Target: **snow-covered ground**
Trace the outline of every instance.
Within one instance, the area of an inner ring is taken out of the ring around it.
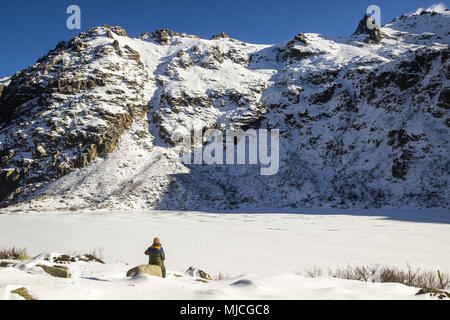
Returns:
[[[0,300],[18,297],[10,294],[10,290],[25,286],[33,296],[43,299],[58,298],[67,299],[153,298],[172,299],[339,299],[414,299],[428,297],[414,295],[419,289],[396,284],[378,284],[336,279],[326,277],[311,279],[298,275],[307,269],[317,266],[324,269],[378,263],[405,269],[407,264],[427,270],[450,271],[450,257],[447,253],[450,242],[450,216],[448,210],[346,210],[323,209],[269,213],[211,213],[168,211],[154,211],[130,213],[35,213],[31,214],[7,213],[0,215],[0,247],[24,247],[32,257],[44,252],[83,253],[101,248],[106,265],[78,262],[69,266],[74,278],[68,279],[53,278],[34,266],[39,262],[33,261],[23,268],[0,268]],[[125,276],[127,269],[146,262],[147,258],[143,253],[156,235],[162,239],[167,257],[168,279],[162,279],[149,276],[130,279]],[[224,280],[203,283],[185,275],[181,278],[173,276],[193,265],[215,276],[221,273],[230,277]]]

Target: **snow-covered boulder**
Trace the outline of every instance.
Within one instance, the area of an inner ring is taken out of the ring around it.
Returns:
[[[213,280],[213,277],[206,272],[200,269],[199,269],[192,266],[190,267],[184,271],[184,274],[191,277],[199,278],[207,280]]]

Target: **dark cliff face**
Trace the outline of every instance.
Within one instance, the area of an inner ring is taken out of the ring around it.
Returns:
[[[448,207],[448,174],[449,86],[450,70],[448,36],[439,27],[449,17],[430,13],[399,18],[384,28],[368,28],[369,16],[363,16],[353,37],[338,42],[313,34],[298,34],[293,40],[273,46],[260,46],[247,44],[219,33],[210,40],[162,29],[131,40],[123,28],[107,26],[93,28],[68,42],[62,42],[33,65],[13,76],[0,97],[0,204],[5,206],[40,196],[54,202],[61,202],[61,207],[70,206],[69,197],[89,208],[135,207],[134,198],[145,208],[194,209],[209,207],[233,209],[239,206],[268,207],[321,207],[325,206],[360,207],[403,206]],[[183,166],[177,158],[177,141],[172,140],[172,133],[180,129],[189,131],[193,123],[204,131],[209,128],[280,129],[280,171],[274,176],[260,177],[258,168],[247,166],[237,168],[224,166]],[[436,26],[431,33],[405,32],[421,23]],[[99,157],[105,159],[105,166],[93,164]],[[120,143],[126,152],[115,150]],[[120,142],[126,133],[132,137]]]

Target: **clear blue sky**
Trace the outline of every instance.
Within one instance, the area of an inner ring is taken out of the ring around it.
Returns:
[[[383,25],[401,14],[414,12],[419,7],[426,8],[435,3],[446,1],[408,0],[338,0],[332,1],[322,0],[226,0],[164,0],[160,1],[148,0],[109,1],[103,0],[80,1],[50,0],[33,1],[17,0],[0,0],[0,76],[10,75],[32,64],[56,45],[60,40],[67,40],[93,26],[106,24],[123,26],[132,38],[144,31],[150,32],[162,28],[193,34],[209,39],[211,35],[224,31],[231,37],[247,42],[271,44],[291,39],[298,32],[315,32],[330,36],[346,36],[352,33],[369,5],[376,4],[381,8],[381,21]],[[67,30],[66,25],[66,8],[72,4],[77,4],[81,9],[81,30]]]

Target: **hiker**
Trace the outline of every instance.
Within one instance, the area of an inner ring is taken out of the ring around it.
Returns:
[[[152,246],[149,247],[145,252],[146,255],[149,255],[149,265],[157,265],[161,267],[162,273],[162,277],[165,278],[166,276],[166,271],[164,263],[165,258],[165,254],[163,249],[161,245],[160,239],[157,237],[155,238],[154,238]]]

